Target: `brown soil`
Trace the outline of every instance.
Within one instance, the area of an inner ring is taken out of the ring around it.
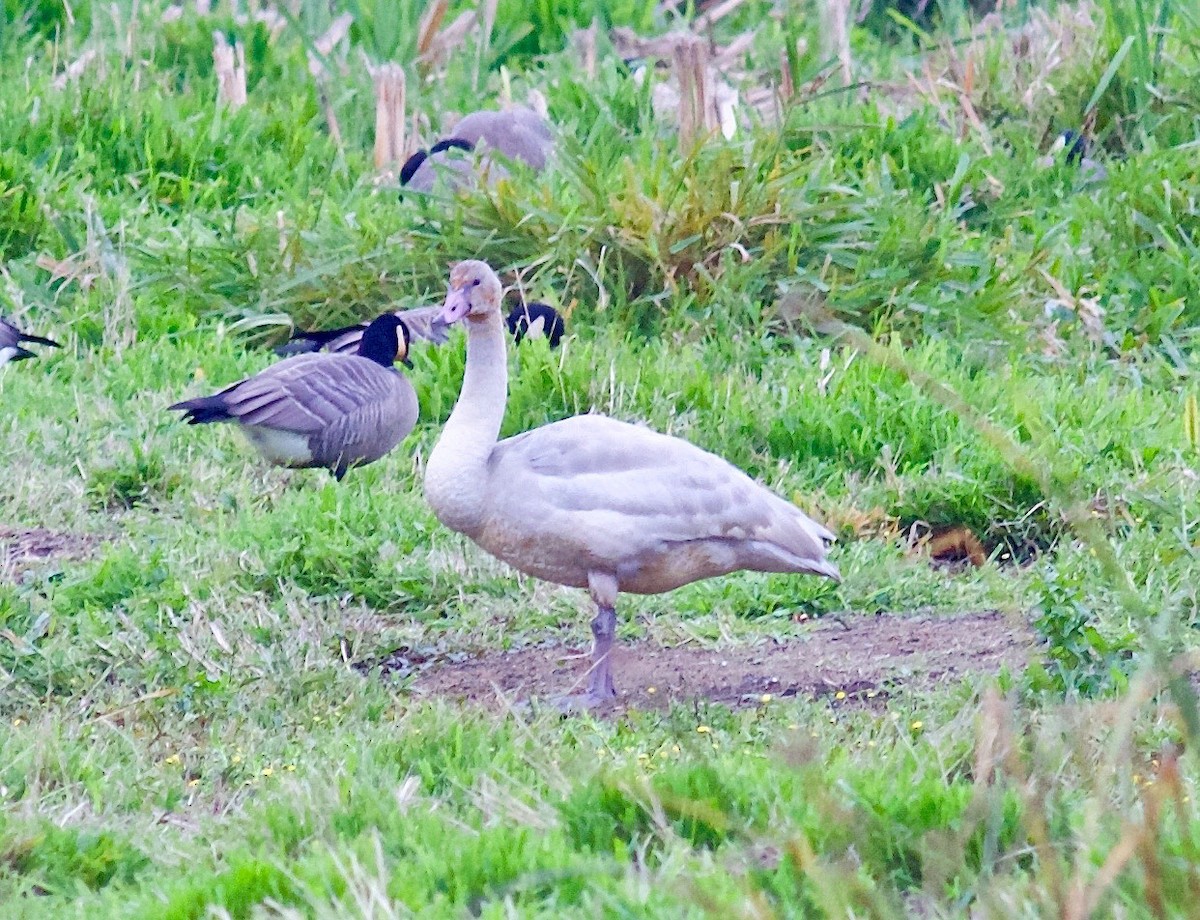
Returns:
[[[39,528],[28,529],[0,526],[0,583],[19,583],[27,571],[56,558],[76,558],[87,555],[100,540],[92,535],[55,531]]]
[[[619,646],[614,664],[619,696],[614,708],[661,708],[673,701],[703,700],[734,705],[758,703],[769,692],[773,697],[818,696],[845,691],[848,699],[885,698],[889,686],[902,686],[909,691],[955,681],[969,674],[992,674],[1003,666],[1018,669],[1027,661],[1033,641],[1028,625],[993,611],[951,616],[856,616],[818,621],[804,638],[714,650],[683,646],[663,648],[644,641]],[[399,651],[382,664],[385,671],[419,672],[413,689],[420,694],[453,698],[497,708],[531,697],[547,699],[582,689],[588,662],[579,650],[545,647],[473,657]]]

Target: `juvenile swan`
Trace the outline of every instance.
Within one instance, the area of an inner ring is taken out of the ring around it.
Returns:
[[[273,464],[300,468],[325,467],[340,481],[350,467],[368,464],[384,456],[412,430],[418,417],[418,405],[411,383],[391,367],[395,360],[406,361],[408,335],[405,325],[393,314],[383,314],[365,329],[357,355],[319,353],[297,355],[282,361],[211,396],[181,401],[168,408],[184,412],[187,423],[235,422],[260,453]]]
[[[467,359],[461,395],[426,466],[425,494],[439,520],[522,572],[562,585],[587,588],[598,610],[591,624],[594,640],[587,693],[571,703],[594,705],[615,697],[610,658],[616,625],[615,602],[619,591],[648,594],[665,592],[690,582],[742,570],[813,573],[839,580],[838,570],[825,556],[833,534],[728,463],[680,439],[598,415],[575,416],[498,442],[507,396],[505,337],[500,310],[502,289],[496,274],[482,261],[464,261],[453,267],[441,318],[450,324],[466,319]]]

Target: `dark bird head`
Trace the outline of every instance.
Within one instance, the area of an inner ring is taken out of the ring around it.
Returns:
[[[399,317],[392,313],[385,313],[371,322],[364,331],[359,346],[358,355],[390,368],[397,360],[407,367],[412,366],[408,356],[410,337],[408,329]]]
[[[429,157],[449,149],[461,149],[467,151],[473,151],[474,145],[468,141],[453,137],[439,140],[428,151],[420,149],[407,159],[401,168],[399,179],[401,186],[407,185],[421,166]]]
[[[519,344],[526,336],[533,337],[544,336],[551,348],[557,347],[565,331],[565,324],[560,314],[549,305],[539,302],[519,304],[512,309],[506,320],[509,331],[513,335],[515,344]]]
[[[1071,129],[1067,129],[1059,135],[1052,148],[1052,153],[1061,150],[1065,150],[1065,161],[1072,165],[1079,165],[1088,152],[1088,142],[1082,134]]]
[[[402,166],[399,176],[399,181],[402,186],[407,185],[413,176],[428,156],[428,152],[424,149],[420,149],[408,158]]]
[[[60,343],[45,337],[24,333],[15,324],[0,316],[0,365],[10,361],[24,360],[35,357],[35,353],[20,346],[31,343],[57,348],[61,347]]]

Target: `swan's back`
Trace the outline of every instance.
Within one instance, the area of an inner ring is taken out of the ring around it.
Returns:
[[[498,443],[489,462],[489,509],[478,543],[528,573],[565,584],[586,585],[588,570],[614,573],[622,591],[655,594],[694,580],[740,570],[811,572],[837,578],[837,569],[825,559],[825,547],[834,535],[724,460],[683,440],[601,416],[572,417]]]

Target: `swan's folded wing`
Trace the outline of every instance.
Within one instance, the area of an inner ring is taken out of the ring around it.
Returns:
[[[394,389],[393,372],[370,361],[356,356],[321,354],[306,354],[291,358],[228,390],[225,400],[229,413],[245,425],[261,426],[305,434],[314,433],[369,404],[387,399]]]
[[[828,531],[729,463],[685,441],[600,416],[578,416],[502,441],[493,455],[497,480],[514,485],[505,501],[520,506],[527,518],[571,541],[576,534],[586,533],[586,545],[600,558],[618,559],[659,549],[665,544],[702,540],[765,541],[808,559],[824,556],[824,542],[832,538]]]

